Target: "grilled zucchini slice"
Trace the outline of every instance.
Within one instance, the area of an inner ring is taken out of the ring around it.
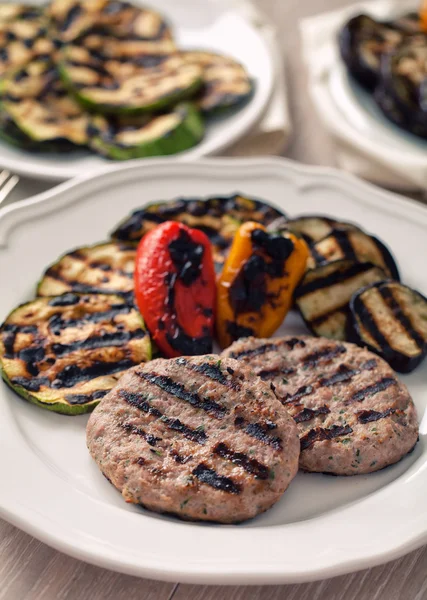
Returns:
[[[119,117],[113,116],[107,117],[99,115],[94,116],[91,122],[90,133],[90,148],[107,157],[118,160],[175,154],[186,150],[197,144],[203,137],[205,128],[200,113],[196,107],[190,103],[181,103],[170,112],[151,117],[147,116],[131,117]]]
[[[41,407],[64,414],[75,415],[90,411],[115,384],[122,373],[130,367],[151,359],[150,340],[139,311],[119,296],[91,294],[87,295],[69,293],[60,296],[39,298],[16,308],[8,317],[0,329],[0,363],[3,379],[18,394]]]
[[[349,229],[356,230],[359,228],[355,225],[350,223],[338,221],[327,216],[319,215],[303,215],[289,220],[283,225],[297,235],[301,235],[310,246],[328,236],[336,229],[345,230]]]
[[[174,43],[168,40],[158,41],[121,40],[99,33],[92,32],[77,41],[64,47],[61,53],[59,69],[65,84],[83,106],[95,112],[125,115],[132,115],[159,110],[172,105],[195,94],[202,84],[202,68],[197,64],[187,62],[180,53],[175,51]]]
[[[399,281],[400,279],[398,269],[395,261],[388,248],[378,239],[360,230],[336,230],[322,240],[311,246],[311,257],[308,264],[309,268],[314,268],[322,264],[346,259],[364,263],[368,262],[380,267],[389,277]]]
[[[178,221],[184,223],[190,227],[204,231],[209,238],[213,246],[214,260],[219,271],[224,261],[235,234],[242,223],[248,221],[255,221],[267,226],[277,219],[285,216],[279,210],[258,199],[250,198],[240,194],[234,194],[230,196],[218,197],[209,197],[205,199],[193,198],[180,198],[167,202],[154,203],[135,211],[119,225],[111,234],[113,239],[127,241],[137,241],[158,224],[168,220]]]
[[[203,71],[203,86],[197,98],[198,107],[206,114],[214,114],[240,106],[249,99],[253,91],[253,84],[244,66],[231,57],[211,52],[201,51],[185,51],[182,56],[190,64],[200,65]]]
[[[111,242],[78,248],[64,255],[47,269],[39,283],[37,289],[37,296],[56,296],[67,292],[86,293],[111,293],[126,297],[130,302],[133,298],[134,286],[133,276],[135,264],[136,248],[134,244],[123,242]]]
[[[406,286],[394,281],[388,281],[371,285],[355,293],[350,302],[351,317],[349,321],[349,338],[362,346],[367,346],[386,360],[394,370],[403,373],[412,372],[422,361],[425,357],[427,352],[427,299],[418,292]]]
[[[296,304],[306,324],[312,333],[316,335],[338,340],[345,340],[347,335],[349,312],[349,302],[354,292],[372,283],[387,279],[387,275],[381,268],[370,263],[362,263],[346,260],[342,260],[323,265],[308,271],[295,293]]]
[[[27,64],[37,56],[50,56],[54,49],[53,43],[47,36],[48,21],[42,8],[36,6],[5,3],[0,3],[0,76],[10,70],[15,70]]]
[[[116,0],[53,0],[50,4],[48,11],[58,37],[61,41],[67,43],[76,39],[93,28],[103,28],[116,37],[131,39],[153,40],[172,39],[172,33],[170,27],[159,13],[145,7],[136,7],[128,2]]]
[[[84,114],[80,107],[67,93],[58,75],[56,68],[50,61],[36,60],[2,78],[0,86],[1,98],[0,102],[2,127],[0,131],[0,136],[20,147],[26,149],[45,151],[68,151],[87,144],[88,115]]]

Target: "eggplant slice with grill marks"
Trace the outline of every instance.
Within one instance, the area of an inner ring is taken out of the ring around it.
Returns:
[[[342,230],[358,230],[357,226],[351,223],[338,221],[327,216],[321,215],[302,215],[302,216],[287,220],[283,225],[283,227],[288,229],[294,233],[303,237],[310,246],[331,234],[337,229]]]
[[[351,318],[349,323],[351,339],[360,345],[367,346],[386,360],[394,370],[404,373],[408,373],[412,371],[420,364],[427,354],[427,299],[418,292],[397,282],[390,281],[371,285],[355,293],[350,301]]]
[[[15,309],[7,318],[0,330],[0,363],[3,379],[17,393],[34,404],[52,411],[72,415],[89,412],[115,384],[122,373],[131,367],[151,359],[151,349],[150,340],[139,312],[119,296],[95,294],[87,295],[68,293],[61,296],[38,298]]]
[[[202,230],[209,238],[213,246],[213,253],[216,266],[220,270],[224,261],[235,234],[242,223],[248,221],[255,221],[267,226],[274,221],[285,216],[279,210],[258,199],[250,198],[237,193],[229,196],[217,197],[209,197],[205,199],[191,198],[180,198],[167,202],[154,203],[135,211],[119,225],[112,233],[112,239],[136,242],[152,229],[162,222],[170,220],[184,223],[190,227]]]
[[[172,39],[171,29],[162,16],[154,10],[143,7],[134,6],[128,2],[116,0],[53,0],[48,9],[48,13],[55,28],[57,36],[61,41],[67,43],[76,39],[89,30],[95,28],[102,28],[107,30],[116,37],[131,39],[153,40]]]
[[[38,56],[49,57],[54,49],[53,43],[47,36],[48,21],[44,13],[43,8],[29,5],[0,3],[0,77],[10,70],[15,70],[27,64]]]
[[[318,336],[322,336],[330,339],[345,340],[347,336],[349,313],[349,302],[354,292],[372,283],[387,280],[387,275],[381,268],[370,263],[360,263],[349,260],[335,261],[308,271],[295,293],[295,302],[306,324],[311,332]]]
[[[134,284],[133,278],[135,263],[136,247],[133,243],[119,242],[111,242],[92,246],[78,248],[66,254],[47,269],[39,283],[37,289],[37,296],[56,296],[67,292],[105,294],[117,294],[133,302]]]
[[[378,21],[365,14],[360,14],[349,20],[342,29],[339,35],[339,44],[342,58],[352,76],[364,87],[369,90],[373,90],[381,79],[381,62],[382,56],[398,47],[406,37],[422,32],[418,14],[410,14],[391,22],[384,22]]]
[[[83,106],[95,112],[128,115],[160,110],[194,95],[202,84],[202,67],[194,63],[188,63],[180,53],[176,51],[174,43],[169,40],[154,41],[122,40],[97,32],[90,32],[86,36],[63,48],[59,65],[61,76],[65,84]]]
[[[388,119],[400,127],[422,138],[427,138],[427,35],[423,36],[417,36],[408,40],[400,47],[390,54],[383,56],[381,66],[382,79],[381,84],[375,91],[375,98],[378,105]]]
[[[311,257],[308,263],[309,269],[327,263],[346,259],[364,263],[368,262],[380,267],[389,277],[399,281],[400,279],[396,263],[387,247],[378,239],[360,230],[336,230],[322,240],[314,244],[311,248]]]
[[[197,98],[197,104],[204,114],[219,113],[240,106],[249,99],[253,91],[253,84],[244,66],[231,57],[211,52],[201,51],[187,51],[182,53],[185,60],[190,64],[200,65],[203,70],[203,87]]]
[[[198,110],[192,103],[182,103],[174,107],[170,112],[153,116],[123,117],[95,115],[91,121],[90,131],[90,147],[99,153],[109,158],[118,160],[175,154],[187,150],[199,142],[204,134],[205,126]]]
[[[0,83],[0,93],[1,123],[0,136],[17,146],[29,150],[51,152],[69,151],[87,144],[87,136],[88,116],[84,114],[80,107],[67,93],[59,77],[55,66],[50,61],[36,60],[27,65],[5,76]]]

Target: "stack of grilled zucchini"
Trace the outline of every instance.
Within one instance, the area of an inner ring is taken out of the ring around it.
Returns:
[[[403,129],[420,137],[427,138],[427,112],[425,98],[425,91],[427,83],[427,31],[423,29],[422,22],[417,14],[410,14],[395,20],[386,22],[378,21],[362,13],[349,20],[342,28],[339,38],[341,55],[350,74],[367,90],[372,93],[379,107],[387,118]]]
[[[177,48],[170,26],[158,12],[119,0],[53,0],[44,9],[22,5],[0,4],[0,136],[9,143],[30,151],[67,151],[84,147],[116,160],[172,154],[183,151],[197,144],[204,136],[205,120],[211,115],[242,106],[252,93],[252,81],[243,66],[231,58],[204,51],[182,51]]]
[[[400,275],[395,261],[390,251],[381,241],[352,224],[317,215],[308,215],[283,222],[282,226],[304,237],[310,247],[311,255],[307,263],[307,271],[295,294],[295,302],[307,326],[313,334],[339,340],[348,340],[369,348],[386,359],[395,370],[407,373],[417,367],[427,353],[427,300],[419,293],[400,283]]]

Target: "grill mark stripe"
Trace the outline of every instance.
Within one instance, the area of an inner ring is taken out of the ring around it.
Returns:
[[[91,350],[113,346],[120,346],[133,340],[143,338],[146,334],[143,329],[140,328],[132,331],[118,331],[101,335],[94,335],[83,340],[79,340],[66,344],[57,343],[52,345],[52,351],[57,356],[62,356],[80,350]]]
[[[269,468],[255,459],[250,459],[246,454],[239,452],[235,452],[224,443],[219,442],[213,449],[213,453],[218,455],[226,460],[228,460],[241,467],[247,472],[253,475],[258,479],[265,480],[269,479]]]
[[[338,313],[344,313],[347,319],[348,307],[348,302],[346,302],[341,305],[330,310],[315,318],[310,321],[310,324],[315,327],[321,325],[325,322],[332,316]]]
[[[161,389],[167,393],[188,403],[195,408],[198,408],[208,413],[217,418],[222,418],[227,411],[226,407],[223,406],[214,401],[207,398],[203,398],[194,392],[189,392],[183,385],[176,382],[169,377],[151,373],[137,372],[137,375],[149,383]]]
[[[314,391],[314,387],[311,385],[306,385],[308,386],[303,386],[298,389],[294,394],[290,395],[291,394],[286,394],[281,400],[282,403],[285,404],[293,403],[298,401],[302,398],[309,395]]]
[[[227,379],[224,374],[221,370],[220,367],[213,364],[208,363],[204,363],[200,365],[188,363],[186,359],[181,357],[176,360],[178,364],[198,373],[204,375],[210,379],[224,386],[235,390],[240,392],[241,386],[237,382]]]
[[[328,429],[324,428],[318,428],[312,429],[304,436],[300,439],[300,443],[301,451],[305,450],[311,446],[315,443],[321,441],[331,440],[338,437],[351,434],[354,430],[349,426],[334,426]]]
[[[338,283],[344,284],[347,280],[364,273],[374,268],[372,264],[368,263],[356,263],[344,269],[338,269],[328,275],[301,285],[296,292],[296,297],[297,299],[310,293],[333,286]]]
[[[200,463],[197,467],[193,469],[192,474],[200,481],[216,489],[233,494],[240,494],[242,489],[240,485],[236,483],[230,478],[218,474],[215,470],[210,468],[205,463]]]
[[[142,437],[146,440],[148,445],[155,447],[158,441],[161,441],[161,438],[151,435],[153,434],[148,434],[142,429],[136,426],[129,423],[124,423],[120,425],[124,430],[132,434]]]
[[[395,413],[396,409],[390,408],[382,412],[371,410],[367,410],[361,411],[357,413],[357,418],[359,423],[366,424],[372,422],[374,422],[387,417]]]
[[[276,436],[270,436],[265,429],[260,423],[248,423],[244,428],[244,432],[248,435],[267,445],[271,446],[275,449],[282,449],[282,441],[280,437]]]
[[[396,379],[386,377],[365,388],[360,390],[351,396],[351,398],[345,403],[348,404],[354,402],[362,402],[365,398],[374,396],[378,393],[387,389],[391,386],[397,384]]]
[[[319,383],[320,386],[331,387],[338,384],[349,381],[355,376],[361,373],[361,369],[351,369],[342,363],[338,368],[338,370],[330,376],[326,378],[322,378]]]
[[[311,420],[320,415],[325,415],[330,413],[330,409],[325,405],[324,406],[314,409],[305,408],[300,412],[293,417],[296,423],[306,422]]]
[[[364,326],[372,336],[377,343],[380,347],[389,349],[390,346],[388,341],[378,326],[376,321],[373,317],[370,311],[366,306],[361,296],[357,296],[354,301],[354,307],[355,311],[362,321]]]
[[[338,231],[333,235],[336,241],[341,249],[343,253],[344,257],[350,260],[359,261],[355,251],[350,239],[350,231]]]
[[[257,373],[260,378],[265,381],[266,380],[273,379],[274,377],[278,377],[284,375],[290,375],[295,373],[295,369],[291,368],[280,367],[282,368],[277,368],[269,370],[263,370]]]
[[[56,314],[52,316],[49,322],[49,327],[60,330],[75,327],[87,322],[96,323],[104,320],[106,321],[110,321],[120,314],[127,314],[133,310],[132,306],[128,304],[112,306],[110,310],[90,313],[86,313],[83,319],[62,319],[60,314]]]
[[[95,361],[89,366],[81,368],[76,364],[67,365],[64,369],[57,374],[56,378],[60,384],[58,382],[57,388],[64,387],[66,388],[71,387],[82,381],[89,380],[98,377],[111,375],[128,369],[136,365],[137,363],[130,359],[125,359],[113,362]]]
[[[423,337],[413,326],[410,320],[407,316],[389,288],[386,285],[378,287],[378,290],[383,299],[392,311],[394,316],[402,325],[406,331],[420,349],[424,348],[425,342]]]
[[[91,401],[103,398],[111,390],[107,389],[108,390],[99,390],[94,392],[90,394],[71,394],[65,396],[66,401],[70,404],[84,404]]]
[[[264,344],[256,348],[244,350],[240,352],[232,352],[230,357],[238,360],[238,359],[251,356],[252,357],[262,355],[268,352],[278,350],[282,345],[287,345],[290,350],[297,346],[302,348],[306,346],[305,341],[295,337],[287,340],[282,340],[277,343]]]
[[[316,366],[320,362],[328,362],[334,358],[339,355],[347,352],[347,349],[341,345],[337,345],[332,347],[326,348],[320,351],[317,351],[307,355],[301,359],[301,361],[305,367]]]
[[[182,423],[179,419],[168,417],[156,408],[151,406],[147,400],[140,394],[120,390],[119,395],[123,399],[129,404],[139,409],[153,417],[160,420],[170,429],[178,432],[188,439],[202,445],[205,443],[208,437],[204,431],[198,431],[193,429]]]

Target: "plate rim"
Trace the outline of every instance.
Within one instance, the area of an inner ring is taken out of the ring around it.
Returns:
[[[206,156],[215,156],[227,149],[250,132],[261,120],[266,111],[274,90],[274,78],[275,66],[268,42],[261,30],[248,16],[244,11],[240,12],[237,8],[228,8],[224,2],[213,0],[209,0],[218,12],[216,20],[220,20],[226,12],[228,18],[232,18],[244,25],[257,40],[259,44],[269,68],[265,75],[262,86],[255,81],[255,89],[249,100],[241,110],[248,110],[240,125],[232,127],[232,134],[221,138],[205,150],[203,146],[203,141],[192,148],[177,154],[169,156],[139,159],[149,163],[160,158],[171,162],[179,161],[197,160]],[[32,161],[32,154],[16,148],[17,156],[3,157],[0,151],[0,168],[6,169],[21,176],[35,179],[41,181],[62,182],[79,176],[81,170],[86,165],[79,164],[69,167],[65,166],[66,152],[64,156],[64,165],[57,165],[49,159],[49,154],[43,154],[44,160],[51,162],[49,166],[40,165]],[[123,161],[107,160],[98,164],[87,166],[88,174],[93,175],[107,168],[124,163]],[[87,159],[99,158],[98,154],[88,153]],[[239,111],[230,115],[229,120],[238,115]],[[136,1],[145,4],[143,0]],[[26,159],[23,163],[22,158]]]
[[[129,574],[171,581],[194,583],[217,583],[220,575],[222,583],[294,583],[329,577],[379,564],[393,559],[422,545],[427,539],[427,525],[422,522],[423,530],[418,531],[413,527],[406,537],[380,552],[369,550],[362,556],[342,559],[339,555],[331,565],[322,563],[330,552],[325,550],[325,556],[319,558],[319,565],[297,569],[276,561],[257,569],[256,565],[232,563],[219,570],[200,561],[171,567],[157,564],[136,564],[127,556],[117,557],[107,543],[101,544],[95,537],[58,522],[53,516],[39,511],[40,507],[28,506],[24,496],[15,497],[8,485],[0,495],[0,516],[53,547],[88,562]],[[212,177],[213,173],[225,172],[230,179],[237,170],[277,175],[302,190],[328,185],[347,194],[351,191],[363,202],[376,205],[380,201],[386,211],[407,217],[410,212],[414,222],[422,221],[427,224],[427,208],[416,202],[378,188],[353,176],[334,169],[304,165],[282,158],[247,158],[239,159],[216,158],[178,164],[159,159],[149,164],[143,161],[133,161],[93,176],[87,175],[0,210],[0,245],[7,245],[8,235],[24,216],[26,221],[34,215],[59,210],[77,201],[83,195],[87,197],[90,186],[102,187],[112,180],[128,179],[132,172],[141,180],[166,170],[169,177],[197,172],[199,177]],[[1,402],[0,408],[0,471],[4,482],[14,473],[12,466],[6,464],[7,449],[19,449],[34,468],[34,478],[40,470],[37,457],[22,451],[21,440],[14,437],[14,427],[6,427],[12,418],[7,402]],[[231,527],[236,539],[260,538],[261,544],[273,541],[276,547],[280,540],[270,534],[276,530],[302,533],[302,523],[298,522],[287,525],[242,529]],[[362,501],[365,506],[375,506],[374,498],[392,499],[397,480]],[[219,539],[229,526],[193,530],[205,532],[205,536]],[[405,493],[410,487],[410,481],[419,481],[413,475],[421,468],[415,462],[405,475]],[[331,512],[344,527],[350,507],[342,507]],[[156,520],[155,529],[160,533],[183,525]],[[71,493],[68,482],[54,480],[59,496]],[[78,506],[85,506],[86,496],[73,488],[73,498]],[[109,510],[102,503],[90,498],[90,503],[108,516]],[[132,513],[124,512],[123,521],[130,524],[133,520]],[[18,481],[13,483],[18,493],[23,483]],[[144,516],[145,527],[149,528],[150,517]],[[320,528],[324,520],[319,517],[317,521]],[[42,496],[45,491],[34,491]]]

